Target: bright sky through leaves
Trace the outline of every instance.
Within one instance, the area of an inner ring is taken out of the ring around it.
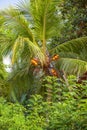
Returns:
[[[0,0],[0,9],[8,8],[8,6],[12,5],[13,6],[19,2],[19,0]]]

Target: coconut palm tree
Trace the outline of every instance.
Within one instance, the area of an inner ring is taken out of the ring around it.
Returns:
[[[30,63],[30,59],[35,57],[39,63],[42,67],[47,66],[48,63],[49,53],[47,49],[47,44],[49,44],[49,40],[54,36],[58,35],[59,31],[57,29],[61,30],[60,29],[60,19],[58,15],[57,5],[59,2],[52,0],[43,0],[45,1],[39,0],[35,0],[33,1],[24,1],[19,4],[17,8],[12,8],[2,11],[1,14],[3,15],[4,21],[4,25],[5,29],[4,38],[3,36],[0,38],[3,43],[3,54],[5,51],[5,53],[10,51],[11,52],[12,60],[12,64],[15,64],[16,62],[20,63],[21,61],[21,56],[22,58],[22,62],[26,60],[29,64]]]
[[[57,35],[59,34],[62,23],[60,23],[61,16],[62,15],[57,12],[59,12],[58,5],[59,3],[60,5],[61,1],[51,0],[47,0],[41,1],[43,0],[36,0],[32,1],[26,0],[28,1],[23,1],[18,4],[15,8],[11,7],[8,9],[4,10],[0,12],[1,15],[0,20],[3,22],[1,23],[0,23],[2,26],[4,31],[2,31],[2,33],[0,37],[0,42],[2,49],[2,54],[5,55],[10,55],[12,59],[12,70],[14,71],[18,70],[17,73],[16,78],[18,74],[19,76],[19,72],[21,72],[23,76],[24,74],[29,74],[30,71],[33,71],[33,73],[39,72],[39,69],[41,74],[42,72],[48,75],[50,74],[50,69],[49,71],[50,63],[50,59],[49,52],[47,48],[47,44],[49,44],[52,37]],[[32,76],[29,76],[30,79],[32,79]],[[56,74],[55,70],[54,73]]]
[[[61,0],[60,1],[56,0],[47,0],[41,1],[43,0],[36,0],[30,1],[26,0],[28,1],[23,1],[18,4],[15,8],[11,7],[8,9],[4,10],[0,12],[1,16],[0,19],[1,23],[0,23],[3,28],[3,30],[0,36],[0,42],[2,49],[2,54],[5,55],[9,54],[11,56],[12,62],[12,69],[13,75],[12,73],[9,82],[10,80],[16,94],[17,91],[18,95],[17,93],[18,96],[24,93],[23,98],[25,97],[25,94],[32,85],[34,87],[33,91],[40,91],[39,87],[36,87],[36,83],[38,77],[39,78],[45,74],[46,75],[51,75],[58,76],[58,74],[55,69],[53,61],[57,59],[59,59],[57,63],[57,68],[59,69],[63,69],[69,72],[77,72],[77,70],[86,70],[86,66],[87,64],[83,59],[81,60],[78,59],[81,58],[81,47],[85,46],[84,47],[85,50],[86,42],[87,38],[86,37],[68,42],[55,47],[54,49],[49,50],[49,47],[52,37],[57,36],[59,35],[61,27],[63,22],[61,20],[61,14],[59,11],[58,5],[61,4]],[[81,63],[83,66],[85,67],[81,67]],[[14,93],[12,93],[12,94],[14,98]],[[79,67],[81,68],[83,69],[79,69]],[[60,55],[60,60],[59,58]]]

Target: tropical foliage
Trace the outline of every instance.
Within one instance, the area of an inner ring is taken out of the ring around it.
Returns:
[[[14,8],[10,8],[1,12],[1,21],[2,21],[1,25],[3,29],[1,32],[0,42],[2,50],[2,54],[4,55],[8,55],[9,54],[12,59],[12,71],[11,80],[9,79],[11,82],[14,81],[10,84],[14,84],[13,87],[18,86],[18,90],[20,85],[23,93],[25,91],[23,90],[25,88],[26,91],[28,91],[29,87],[31,88],[30,84],[36,84],[34,83],[36,82],[32,83],[34,80],[35,82],[34,77],[32,77],[32,73],[38,72],[42,73],[41,76],[44,73],[48,74],[50,73],[49,70],[50,63],[49,62],[49,54],[48,50],[47,45],[50,41],[49,40],[54,36],[58,35],[60,31],[62,24],[60,23],[61,15],[57,13],[59,12],[58,5],[62,2],[58,1],[59,2],[55,1],[51,0],[52,1],[46,0],[42,2],[42,0],[36,1],[31,2],[27,1],[21,2],[18,6]],[[28,80],[26,84],[24,84],[24,86],[23,87],[22,83],[20,79],[22,78],[26,82],[27,78]],[[36,67],[38,68],[34,67],[34,65],[38,65],[36,64],[40,64]],[[18,96],[21,95],[21,90],[19,95],[18,93]],[[15,83],[13,82],[16,82],[16,86]],[[20,83],[20,81],[21,82],[21,86]],[[27,89],[26,86],[26,85],[27,84],[27,85]],[[36,68],[37,70],[34,69]],[[12,93],[12,88],[11,91]],[[22,86],[23,88],[22,90]]]
[[[59,54],[60,56],[60,60],[58,60],[57,67],[60,69],[65,71],[70,74],[76,74],[80,75],[86,71],[87,71],[87,53],[86,55],[87,47],[87,37],[83,37],[75,39],[74,39],[70,41],[64,43],[57,46],[53,49],[50,51],[53,53]]]
[[[79,85],[75,83],[76,77],[74,76],[69,76],[68,79],[69,86],[67,87],[65,83],[61,84],[60,82],[58,85],[58,79],[53,77],[46,77],[46,79],[44,80],[50,81],[50,85],[47,83],[45,86],[54,88],[53,89],[53,96],[51,104],[45,101],[41,95],[32,95],[32,96],[25,104],[25,106],[19,105],[21,104],[15,103],[15,104],[7,102],[5,99],[1,98],[0,99],[0,129],[4,130],[7,129],[17,129],[22,130],[20,129],[26,130],[24,129],[31,130],[58,130],[56,129],[63,130],[72,130],[70,129],[79,130],[86,130],[87,128],[87,98],[86,100],[87,94],[87,83],[84,84],[86,85]],[[55,90],[55,85],[57,89],[57,91],[55,91]],[[57,95],[56,93],[58,93],[58,97]],[[80,87],[79,88],[79,89],[76,88]]]
[[[30,93],[37,93],[41,91],[42,81],[43,76],[46,75],[53,75],[58,77],[60,75],[58,70],[66,72],[68,74],[75,74],[79,76],[80,75],[87,70],[87,58],[86,54],[87,46],[86,47],[87,41],[87,37],[82,37],[62,44],[54,46],[51,47],[52,38],[60,35],[60,31],[63,27],[62,14],[60,13],[61,9],[60,7],[62,3],[62,1],[44,0],[42,3],[42,0],[36,1],[23,1],[18,4],[15,8],[11,7],[8,9],[4,10],[0,12],[1,15],[0,20],[1,31],[0,32],[0,43],[2,52],[2,56],[10,55],[11,59],[11,71],[12,71],[9,75],[8,82],[9,80],[9,91],[11,96],[15,101],[20,100],[20,101],[24,100],[27,95],[30,96]],[[55,64],[56,59],[57,59],[58,62]],[[58,57],[56,58],[55,60],[54,56]],[[40,83],[36,83],[39,81],[40,79]],[[55,70],[55,66],[56,64],[56,68]]]
[[[87,80],[87,47],[86,24],[86,12],[85,14],[86,5],[85,0],[76,1],[72,0],[35,0],[24,0],[17,3],[15,7],[10,7],[6,9],[0,11],[0,130],[63,130],[87,130],[87,82],[83,79]],[[9,57],[10,61],[10,66],[3,65],[3,58]],[[6,72],[7,68],[9,68],[10,72]],[[78,8],[80,11],[79,13]]]
[[[62,43],[66,41],[70,41],[69,40],[84,36],[87,36],[87,17],[86,12],[87,14],[86,9],[87,11],[87,4],[86,0],[64,0],[62,5],[61,7],[61,11],[64,24],[64,27],[61,33],[62,33],[61,37],[57,37],[53,39],[54,43],[60,41],[58,42]]]

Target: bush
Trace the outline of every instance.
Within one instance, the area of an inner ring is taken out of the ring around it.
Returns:
[[[44,98],[40,95],[32,95],[31,97],[24,106],[18,103],[12,103],[8,102],[4,99],[1,96],[0,101],[0,130],[87,130],[87,87],[87,83],[81,84],[76,84],[75,77],[71,76],[69,78],[68,76],[68,81],[69,85],[67,87],[66,83],[62,82],[60,82],[56,79],[53,77],[48,77],[45,79],[50,81],[50,87],[52,90],[52,94],[51,92],[52,99],[51,103],[48,102],[44,100]],[[49,83],[48,81],[45,85],[45,87],[49,87]]]
[[[0,130],[43,130],[46,125],[44,116],[42,115],[40,115],[40,111],[42,111],[42,105],[39,105],[39,97],[41,96],[37,95],[35,97],[34,95],[30,101],[32,103],[28,104],[27,105],[27,109],[23,106],[17,103],[13,104],[14,103],[5,102],[7,101],[2,98],[0,98]],[[36,98],[35,102],[34,99],[34,98]]]

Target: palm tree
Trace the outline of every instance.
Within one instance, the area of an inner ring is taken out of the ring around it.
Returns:
[[[34,0],[33,2],[28,1],[24,1],[20,3],[20,7],[19,5],[17,9],[12,8],[2,11],[1,14],[3,15],[4,19],[4,25],[5,29],[4,38],[3,36],[0,38],[3,43],[3,52],[5,52],[5,53],[10,51],[12,56],[12,64],[16,63],[17,62],[21,63],[21,56],[22,58],[22,62],[26,60],[29,62],[31,58],[36,57],[39,61],[42,67],[45,66],[47,66],[48,54],[49,56],[47,49],[47,45],[49,41],[52,37],[57,35],[60,32],[56,30],[59,28],[60,28],[60,19],[58,15],[57,5],[55,5],[59,2],[52,0],[43,0],[45,1],[39,0]],[[5,45],[5,49],[4,47]]]
[[[80,64],[84,65],[82,68],[81,72],[86,69],[85,64],[86,66],[87,64],[85,61],[81,60],[78,59],[81,57],[77,57],[80,55],[78,50],[80,50],[76,48],[81,46],[78,45],[84,45],[84,49],[85,49],[86,43],[86,37],[73,41],[56,46],[54,49],[49,50],[48,46],[49,46],[51,40],[53,36],[58,36],[62,25],[61,17],[61,13],[59,13],[58,5],[59,3],[60,5],[61,1],[55,0],[47,0],[41,1],[43,0],[36,0],[30,1],[26,0],[28,1],[23,1],[14,8],[10,7],[9,9],[4,10],[0,13],[2,17],[0,17],[1,25],[3,28],[2,34],[0,36],[0,42],[2,49],[2,54],[5,55],[9,54],[11,56],[12,60],[12,69],[13,75],[12,73],[10,79],[12,85],[15,90],[16,87],[15,93],[17,92],[19,97],[24,90],[24,92],[23,99],[25,96],[25,94],[32,85],[34,89],[33,91],[38,91],[40,87],[36,87],[36,84],[37,78],[41,78],[38,76],[42,76],[43,74],[48,75],[54,75],[58,76],[57,72],[56,71],[53,66],[53,60],[57,59],[59,58],[59,54],[61,58],[58,61],[58,69],[70,70],[68,72],[72,72],[73,69],[76,73],[77,71],[81,65]],[[36,72],[40,73],[38,75],[34,76],[32,75],[38,73]],[[14,93],[12,93],[12,94],[14,98]],[[78,69],[77,66],[77,62],[78,64]],[[80,51],[81,53],[81,48]],[[76,58],[71,58],[74,57]]]
[[[28,75],[31,70],[32,69],[35,74],[38,70],[39,70],[46,74],[50,74],[49,67],[50,67],[50,63],[49,52],[47,49],[47,44],[49,44],[51,38],[59,34],[62,23],[60,23],[61,16],[58,12],[58,4],[62,3],[60,1],[48,0],[43,0],[45,1],[39,0],[30,1],[26,0],[28,1],[23,1],[18,4],[16,8],[13,8],[11,7],[8,9],[1,11],[1,15],[0,19],[2,22],[2,24],[0,23],[2,26],[4,31],[2,31],[2,33],[0,37],[0,43],[2,47],[2,54],[5,55],[9,54],[11,56],[12,60],[12,66],[13,72],[17,70],[18,70],[17,73],[16,78],[18,74],[19,76],[20,70],[22,73],[22,75]],[[34,65],[35,66],[36,64],[37,68],[35,69]],[[30,79],[32,79],[32,76],[29,76]]]

